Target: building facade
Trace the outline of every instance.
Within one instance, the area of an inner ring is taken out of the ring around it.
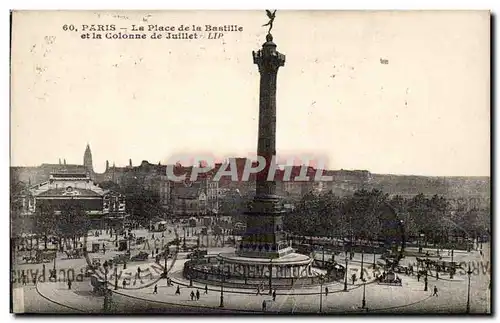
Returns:
[[[125,196],[113,191],[103,189],[93,182],[88,173],[55,173],[50,175],[48,180],[29,187],[23,195],[22,204],[22,214],[35,214],[39,208],[46,207],[52,209],[57,216],[69,203],[78,203],[83,209],[88,217],[92,227],[102,227],[112,222],[112,219],[122,219],[126,217]]]

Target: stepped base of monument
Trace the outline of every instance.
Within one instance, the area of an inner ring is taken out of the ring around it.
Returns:
[[[183,274],[186,279],[190,279],[197,282],[213,285],[223,285],[229,287],[256,289],[264,290],[270,286],[275,289],[287,289],[319,285],[334,280],[334,277],[320,276],[326,272],[312,267],[313,259],[306,255],[295,253],[291,253],[279,258],[254,258],[240,256],[235,253],[222,253],[218,255],[212,255],[197,259],[191,260],[185,263]]]

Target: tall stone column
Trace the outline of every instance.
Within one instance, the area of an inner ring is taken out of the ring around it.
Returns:
[[[266,163],[265,168],[257,174],[256,196],[264,198],[274,198],[276,193],[276,182],[272,180],[267,181],[272,161],[272,157],[276,155],[276,96],[277,74],[279,67],[284,66],[286,56],[276,51],[276,45],[273,41],[272,35],[268,34],[261,50],[253,53],[254,64],[258,65],[261,78],[260,79],[259,123],[258,140],[257,154],[265,159]]]
[[[280,197],[276,195],[276,183],[274,179],[274,174],[268,174],[274,172],[276,160],[272,158],[276,155],[276,104],[277,74],[279,67],[284,66],[285,56],[276,50],[277,45],[273,41],[272,34],[268,34],[265,42],[260,50],[252,52],[254,63],[259,67],[260,78],[259,120],[257,154],[266,161],[264,169],[256,174],[256,195],[247,212],[247,229],[238,251],[239,255],[250,257],[277,258],[293,251],[292,249],[286,250],[278,250],[278,246],[285,238],[282,231],[283,225],[282,217],[284,210]]]

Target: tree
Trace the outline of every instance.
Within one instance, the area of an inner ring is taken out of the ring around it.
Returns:
[[[53,205],[49,203],[40,203],[37,207],[37,209],[34,215],[33,224],[34,222],[34,233],[43,236],[44,240],[44,248],[47,249],[47,239],[48,235],[55,233],[56,220],[55,211]]]
[[[158,217],[162,217],[164,212],[161,204],[161,200],[158,192],[145,188],[143,181],[138,178],[133,178],[125,184],[122,190],[124,193],[126,200],[126,207],[133,219],[137,220],[143,225],[148,225],[150,221]]]
[[[382,191],[375,189],[371,191],[363,189],[355,192],[352,196],[347,198],[347,211],[350,217],[351,229],[354,237],[364,239],[375,239],[380,230],[380,223],[378,215],[378,211],[388,198]]]
[[[26,188],[23,182],[20,181],[17,175],[17,173],[11,170],[10,175],[10,200],[11,236],[18,236],[22,234],[31,230],[31,223],[28,219],[24,217],[23,210],[23,193]]]
[[[429,206],[427,198],[421,193],[416,195],[412,199],[407,202],[407,210],[411,218],[415,225],[418,229],[419,234],[422,233],[426,235],[426,242],[427,238],[433,235],[432,224],[429,222],[431,221],[430,214]]]
[[[63,238],[67,241],[69,239],[73,239],[74,246],[76,246],[76,238],[80,238],[81,236],[86,235],[89,229],[89,223],[86,212],[83,205],[80,201],[74,200],[69,200],[62,204],[60,212],[57,218],[56,228],[55,232],[62,238]],[[62,248],[62,242],[61,245]]]

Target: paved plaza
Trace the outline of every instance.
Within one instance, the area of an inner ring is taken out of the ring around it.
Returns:
[[[321,311],[325,313],[464,313],[466,309],[468,276],[460,270],[453,279],[443,273],[438,280],[432,270],[428,280],[428,291],[424,291],[423,277],[419,281],[415,275],[397,274],[402,280],[402,286],[381,285],[374,281],[374,273],[372,267],[373,255],[365,254],[363,258],[365,271],[366,285],[359,279],[353,284],[349,277],[354,273],[359,277],[361,270],[361,254],[357,253],[348,264],[348,289],[344,292],[344,280],[322,285],[323,294],[320,298],[320,286],[301,286],[297,284],[290,290],[278,290],[274,302],[267,287],[267,282],[263,281],[264,290],[258,295],[257,290],[245,288],[223,287],[223,307],[220,307],[221,287],[195,282],[191,283],[183,277],[182,270],[187,258],[187,252],[179,252],[174,259],[169,259],[167,265],[172,286],[167,286],[167,280],[160,277],[165,262],[155,263],[152,257],[145,261],[128,263],[125,270],[121,264],[117,267],[120,279],[115,280],[112,269],[107,276],[109,287],[113,292],[111,312],[129,313],[146,312],[178,312],[182,313],[201,312],[227,313],[234,312],[262,313],[264,301],[267,313],[319,313],[321,304]],[[24,284],[19,281],[14,282],[15,295],[23,297],[22,308],[28,312],[77,313],[99,313],[103,311],[104,298],[93,294],[89,278],[73,283],[72,288],[68,288],[66,281],[61,280],[57,282],[49,281],[46,277],[35,285],[30,280]],[[489,313],[490,307],[489,272],[483,272],[479,265],[477,272],[471,275],[470,312],[475,313]],[[489,244],[483,244],[483,257],[476,249],[470,252],[458,251],[454,252],[454,261],[461,262],[483,263],[484,269],[489,264],[490,254]],[[76,274],[82,272],[88,263],[84,258],[76,259],[64,259],[60,252],[56,264],[57,268],[73,268]],[[106,244],[106,254],[90,254],[94,257],[103,260],[112,258],[116,253],[112,239],[103,234],[98,241]],[[14,266],[14,272],[21,270],[42,273],[42,264],[21,264]],[[229,246],[224,248],[209,248],[209,255],[233,251]],[[402,265],[415,264],[415,257],[407,257],[402,260]],[[139,229],[135,235],[151,238],[151,233]],[[200,300],[191,300],[190,293],[200,291]],[[171,240],[176,237],[172,229],[170,234],[165,234],[164,239]],[[148,248],[143,245],[136,245],[132,253]],[[131,277],[129,282],[124,289],[122,283],[123,277]],[[135,275],[140,266],[144,276],[139,279]],[[438,296],[432,296],[435,285],[438,290]],[[51,269],[54,263],[46,263],[46,270]],[[366,306],[361,308],[364,293]],[[176,295],[176,290],[179,285],[181,295]],[[89,244],[98,238],[89,237]],[[325,296],[325,286],[330,292]],[[149,268],[148,275],[143,273]],[[153,292],[157,284],[157,293]],[[379,261],[379,254],[374,258]],[[443,254],[447,255],[446,249]]]

